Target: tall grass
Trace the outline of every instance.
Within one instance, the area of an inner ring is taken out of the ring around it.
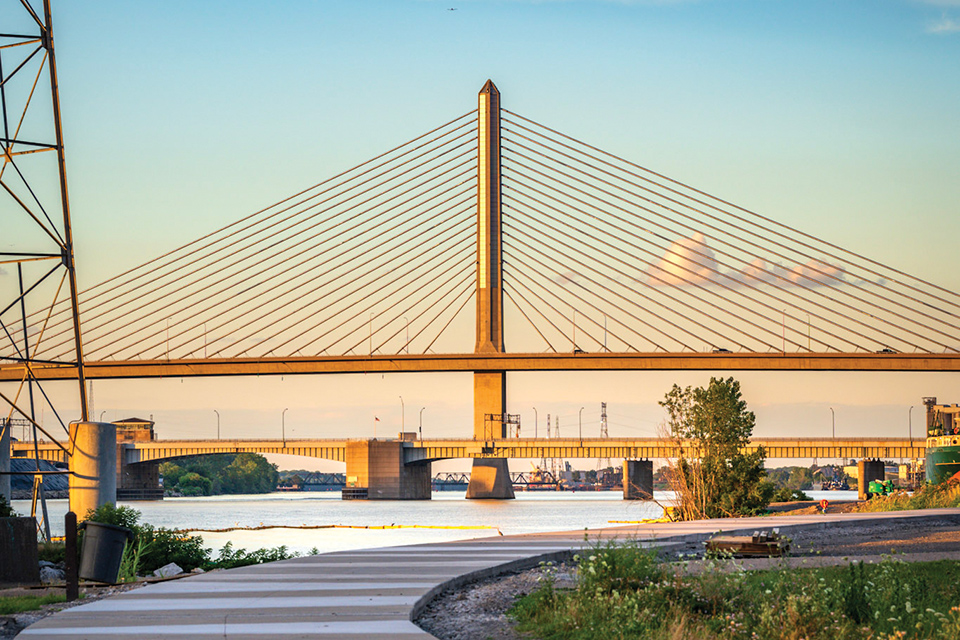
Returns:
[[[941,508],[960,507],[960,482],[951,481],[939,484],[928,484],[923,486],[910,495],[905,492],[899,492],[886,496],[875,496],[860,506],[859,510],[863,512],[873,512]]]
[[[939,640],[960,638],[960,594],[960,563],[949,561],[912,564],[886,558],[881,564],[803,569],[780,568],[761,571],[742,571],[728,560],[711,562],[697,575],[657,561],[653,552],[628,544],[620,547],[609,545],[594,548],[578,560],[576,589],[560,591],[548,577],[539,589],[519,600],[510,613],[517,619],[519,630],[545,640],[591,640],[695,638],[705,640],[813,640],[909,638]]]

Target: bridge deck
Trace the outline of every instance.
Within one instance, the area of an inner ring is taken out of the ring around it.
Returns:
[[[675,458],[679,452],[676,446],[667,440],[652,438],[568,438],[554,439],[514,438],[488,442],[471,439],[435,439],[405,443],[405,459],[409,463],[461,458],[617,458]],[[127,464],[190,456],[223,453],[273,453],[326,459],[345,462],[347,439],[292,439],[282,440],[235,440],[161,440],[124,445]],[[768,458],[906,459],[923,458],[926,444],[922,438],[846,438],[754,438],[749,449],[763,446]],[[41,458],[65,462],[62,450],[52,443],[40,443]],[[32,457],[33,442],[14,442],[13,456]],[[693,450],[685,449],[684,455],[693,456]]]
[[[91,361],[85,362],[85,375],[89,379],[319,374],[415,372],[538,371],[709,370],[723,371],[746,370],[815,371],[926,371],[949,372],[960,371],[960,353],[687,353],[512,353],[490,354],[408,354],[361,356],[329,356],[168,360]],[[39,380],[72,379],[77,375],[74,367],[33,364],[33,372]],[[0,381],[19,381],[23,376],[23,366],[19,364],[0,364]]]

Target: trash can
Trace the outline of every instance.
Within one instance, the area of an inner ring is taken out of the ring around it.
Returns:
[[[117,583],[121,563],[126,542],[133,539],[133,533],[130,529],[120,526],[89,521],[79,524],[78,529],[85,529],[79,569],[79,578],[97,582],[113,584]]]

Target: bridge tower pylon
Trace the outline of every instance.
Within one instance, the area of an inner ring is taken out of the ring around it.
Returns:
[[[478,94],[478,182],[477,205],[477,268],[476,287],[477,315],[475,354],[498,354],[504,352],[503,317],[501,210],[501,158],[500,93],[492,81],[488,80]],[[502,370],[474,371],[474,438],[485,442],[505,438],[508,423],[506,401],[506,372]],[[467,498],[512,499],[514,495],[506,458],[474,459]]]
[[[488,80],[480,91],[478,98],[478,175],[477,218],[476,339],[475,354],[504,352],[502,269],[501,204],[500,93],[492,81]],[[474,371],[474,435],[476,439],[491,440],[505,437],[503,422],[491,422],[485,418],[490,414],[506,414],[506,376],[505,371]]]

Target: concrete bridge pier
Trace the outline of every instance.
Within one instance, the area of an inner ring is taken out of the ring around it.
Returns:
[[[466,499],[514,499],[515,495],[510,477],[507,458],[474,458],[473,464],[466,495]]]
[[[403,440],[359,440],[346,442],[346,485],[343,491],[343,499],[398,500],[429,500],[431,496],[431,466],[430,462],[404,463]]]
[[[865,500],[869,498],[869,485],[871,481],[877,480],[881,481],[885,479],[885,471],[883,461],[876,459],[868,459],[858,461],[858,478],[857,482],[858,488],[858,499]]]
[[[0,425],[0,494],[10,502],[12,497],[11,486],[11,477],[9,473],[11,469],[11,465],[10,461],[11,455],[11,425],[4,420]]]
[[[113,423],[86,422],[70,423],[70,446],[69,509],[77,514],[78,520],[85,520],[88,512],[104,504],[116,502],[117,484],[117,429]]]
[[[623,499],[628,500],[649,500],[653,498],[653,464],[651,460],[623,460]]]

